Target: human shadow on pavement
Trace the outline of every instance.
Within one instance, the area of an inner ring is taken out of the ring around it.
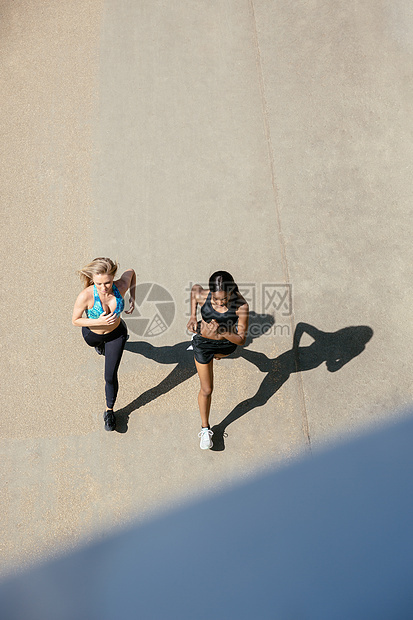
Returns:
[[[158,363],[165,364],[175,364],[173,370],[157,385],[144,392],[123,408],[116,411],[116,429],[119,433],[123,433],[127,432],[127,427],[130,414],[166,393],[193,376],[196,372],[193,356],[193,351],[187,350],[190,344],[190,341],[181,342],[172,346],[156,347],[144,341],[137,342],[127,342],[124,349],[141,355]]]
[[[175,364],[173,370],[157,385],[144,392],[126,406],[115,412],[117,433],[127,433],[129,416],[134,411],[148,404],[152,401],[176,387],[197,373],[194,361],[193,349],[188,349],[192,344],[189,336],[188,340],[171,346],[156,347],[144,341],[132,342],[128,341],[124,350],[139,354],[160,364]],[[269,331],[274,323],[274,317],[267,314],[258,314],[252,311],[250,315],[249,328],[245,346],[249,345],[254,339]],[[238,350],[227,358],[235,358],[240,356]]]
[[[228,426],[252,410],[265,404],[281,387],[288,379],[292,373],[315,369],[325,361],[327,369],[331,372],[335,372],[363,351],[367,343],[373,335],[373,330],[367,326],[357,326],[343,328],[335,332],[324,332],[306,323],[300,322],[296,327],[293,338],[293,347],[274,359],[270,359],[262,353],[240,348],[240,356],[253,364],[263,373],[267,373],[255,395],[241,402],[218,424],[212,427],[214,437],[212,450],[221,451],[225,449],[224,437],[227,436],[226,430]],[[312,344],[304,347],[299,347],[300,339],[305,332],[315,340]]]

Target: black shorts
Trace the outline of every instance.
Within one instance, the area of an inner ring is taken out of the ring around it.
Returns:
[[[193,337],[192,342],[195,358],[198,363],[203,364],[208,364],[213,359],[215,355],[229,355],[235,351],[237,347],[237,345],[227,340],[213,340],[202,336],[196,333]]]

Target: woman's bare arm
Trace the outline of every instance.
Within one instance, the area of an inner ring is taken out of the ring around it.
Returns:
[[[218,330],[219,339],[225,339],[237,345],[242,346],[245,344],[246,339],[248,330],[249,314],[249,307],[246,302],[237,310],[238,320],[237,327],[237,331],[224,331]]]
[[[198,304],[202,305],[204,295],[202,294],[206,291],[198,284],[194,284],[191,290],[191,298],[190,302],[191,308],[191,315],[189,320],[187,324],[187,329],[191,332],[196,333],[197,329],[197,316],[196,312]]]
[[[128,269],[122,274],[121,278],[117,281],[116,285],[123,298],[128,290],[128,288],[130,293],[129,298],[129,309],[124,311],[127,314],[131,314],[135,307],[136,278],[136,272],[132,269]]]

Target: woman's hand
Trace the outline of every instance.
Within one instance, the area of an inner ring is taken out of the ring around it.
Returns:
[[[187,324],[187,330],[193,333],[196,333],[197,329],[197,321],[196,316],[192,315],[191,316]]]
[[[127,314],[131,314],[134,310],[135,306],[135,298],[134,300],[131,296],[129,299],[129,310],[125,310],[126,315]]]
[[[97,320],[103,325],[105,326],[114,324],[116,322],[118,318],[118,314],[114,312],[109,313],[111,314],[106,314],[104,311]]]
[[[222,339],[222,336],[218,332],[219,324],[216,320],[212,319],[209,323],[202,320],[201,325],[201,336],[211,339],[218,340]]]

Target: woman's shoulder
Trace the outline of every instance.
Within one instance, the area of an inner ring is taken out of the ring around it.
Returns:
[[[77,303],[88,304],[93,298],[93,285],[90,286],[85,288],[79,293],[79,294],[77,298]]]
[[[121,279],[118,280],[113,282],[113,288],[118,292],[121,297],[124,297],[129,287],[128,288],[127,284]],[[115,291],[112,292],[114,293],[116,297],[116,295]]]
[[[133,269],[128,269],[121,275],[122,276],[113,282],[113,283],[121,294],[123,297],[129,288],[134,273],[135,273]]]
[[[94,297],[94,286],[93,284],[82,290],[81,296],[83,293],[84,298],[89,299]]]
[[[199,284],[194,284],[192,287],[192,292],[193,292],[195,296],[197,301],[200,302],[205,301],[208,295],[209,291],[209,290],[205,289]]]
[[[236,304],[236,308],[237,312],[249,312],[249,307],[248,303],[238,290]]]

